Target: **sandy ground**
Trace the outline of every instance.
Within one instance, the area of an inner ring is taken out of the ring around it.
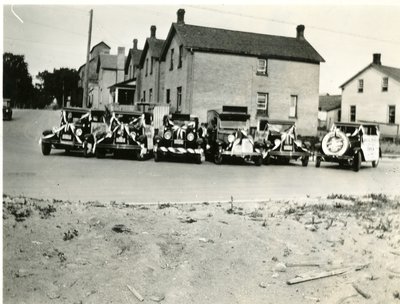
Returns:
[[[139,299],[128,289],[127,285],[135,289],[144,299],[143,303],[329,303],[400,303],[400,198],[377,195],[358,197],[333,195],[328,198],[297,201],[270,201],[262,203],[241,203],[234,200],[228,204],[168,205],[132,205],[121,203],[51,201],[4,196],[3,203],[3,303],[139,303]],[[344,268],[348,271],[342,274],[291,285],[286,282],[293,279],[311,277],[317,273]]]

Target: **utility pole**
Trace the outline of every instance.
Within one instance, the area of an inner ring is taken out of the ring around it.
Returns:
[[[89,73],[89,61],[90,49],[91,41],[92,23],[93,15],[93,11],[91,8],[90,13],[90,17],[89,26],[88,37],[87,52],[85,70],[84,86],[83,91],[83,98],[82,107],[84,108],[88,108],[88,93]]]

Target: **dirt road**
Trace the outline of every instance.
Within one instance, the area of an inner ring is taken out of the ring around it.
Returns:
[[[395,194],[400,192],[400,162],[383,159],[377,168],[373,169],[370,164],[364,164],[359,173],[340,169],[334,164],[323,164],[321,168],[315,168],[313,162],[306,168],[301,167],[300,163],[284,166],[275,165],[258,167],[253,166],[228,164],[219,166],[208,162],[198,165],[190,163],[168,162],[155,163],[152,159],[142,162],[120,159],[85,159],[79,154],[66,155],[64,151],[52,151],[51,156],[43,156],[40,151],[39,140],[42,130],[50,128],[59,124],[60,111],[15,110],[14,119],[3,123],[3,185],[5,193],[40,198],[50,198],[87,201],[89,200],[142,202],[229,201],[232,195],[235,200],[260,200],[325,196],[331,193],[355,194],[376,193]]]

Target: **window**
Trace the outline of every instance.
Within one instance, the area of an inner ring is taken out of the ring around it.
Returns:
[[[146,58],[145,67],[145,76],[149,75],[148,74],[148,58]]]
[[[150,75],[152,75],[153,71],[153,58],[151,58],[150,63]]]
[[[363,79],[359,79],[358,82],[358,93],[362,93],[363,92],[364,84]]]
[[[178,87],[177,90],[177,112],[180,112],[182,104],[182,87]]]
[[[338,112],[337,121],[340,122],[341,120],[341,111],[339,108]]]
[[[257,93],[257,113],[262,114],[269,114],[267,113],[268,107],[268,101],[269,97],[268,93]]]
[[[166,103],[169,104],[171,100],[170,99],[170,89],[167,89],[166,92]]]
[[[395,122],[395,115],[396,109],[395,105],[389,105],[388,112],[389,118],[388,116],[388,121],[390,124],[394,124]]]
[[[289,117],[290,118],[296,118],[297,116],[297,108],[298,96],[296,95],[291,95],[290,100]]]
[[[263,59],[258,59],[257,71],[257,75],[258,74],[266,75],[267,73],[267,60]]]
[[[355,122],[356,120],[356,107],[355,105],[351,105],[350,108],[350,122]]]
[[[173,70],[173,61],[174,49],[171,49],[170,56],[170,70]]]
[[[149,102],[152,102],[152,89],[149,89]]]
[[[146,100],[146,91],[143,91],[143,102],[147,101]]]
[[[181,68],[182,66],[182,61],[183,49],[183,45],[180,45],[179,48],[179,55],[178,68]]]
[[[382,92],[387,92],[388,90],[388,77],[383,77],[382,82]]]

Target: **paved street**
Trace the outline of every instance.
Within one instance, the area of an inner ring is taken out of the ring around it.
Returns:
[[[3,122],[3,192],[9,194],[22,194],[29,197],[89,201],[87,200],[138,202],[228,201],[233,195],[234,200],[259,200],[296,198],[323,196],[333,193],[350,194],[382,193],[389,194],[400,194],[400,161],[396,160],[382,159],[377,169],[373,169],[369,163],[365,163],[358,173],[349,170],[342,170],[335,164],[322,163],[321,168],[315,168],[312,161],[306,169],[299,162],[289,166],[275,165],[258,167],[232,164],[218,166],[212,163],[206,162],[200,165],[190,163],[168,162],[155,163],[153,159],[142,162],[131,160],[108,158],[109,159],[84,158],[78,153],[67,155],[63,150],[52,150],[50,156],[42,156],[39,141],[42,130],[59,124],[60,111],[15,110],[13,120]]]

